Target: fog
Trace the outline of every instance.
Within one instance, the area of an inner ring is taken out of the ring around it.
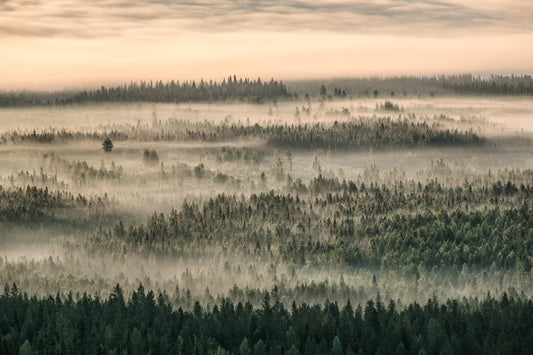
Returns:
[[[248,301],[259,307],[262,294],[276,286],[280,289],[281,300],[289,308],[292,302],[322,303],[327,299],[343,304],[348,300],[356,304],[364,304],[378,294],[385,300],[396,300],[400,305],[415,302],[423,303],[434,297],[439,300],[468,297],[484,297],[489,293],[497,296],[506,291],[514,296],[525,297],[533,292],[533,285],[529,277],[521,273],[496,270],[448,270],[444,269],[422,272],[417,277],[398,271],[383,271],[324,267],[320,268],[312,267],[301,268],[286,264],[258,263],[236,255],[194,259],[188,258],[161,259],[153,257],[147,258],[131,255],[93,257],[73,250],[57,252],[58,245],[54,250],[6,250],[0,262],[0,282],[10,284],[16,282],[19,288],[30,294],[45,295],[58,293],[79,295],[85,292],[106,298],[118,282],[128,295],[141,284],[147,289],[167,293],[174,306],[190,310],[196,299],[203,304],[212,306],[226,296],[235,302]]]
[[[55,106],[20,108],[1,108],[2,132],[17,130],[25,131],[32,130],[62,129],[71,130],[102,130],[115,128],[124,125],[152,124],[154,119],[159,120],[175,119],[196,122],[204,121],[255,124],[302,122],[326,122],[348,118],[341,110],[347,109],[349,117],[370,116],[374,115],[396,117],[409,113],[414,115],[419,119],[442,124],[451,123],[460,127],[468,127],[496,134],[505,132],[531,134],[533,130],[531,119],[533,112],[533,102],[527,98],[501,97],[487,97],[403,98],[399,92],[396,97],[376,98],[358,98],[326,101],[310,100],[282,101],[277,103],[249,104],[214,103],[210,104],[194,103],[167,104],[163,103],[107,104],[72,106]],[[388,100],[402,108],[400,112],[376,112],[376,106]],[[302,107],[311,109],[309,113],[303,112]],[[295,114],[298,108],[300,115]]]
[[[413,271],[371,266],[350,267],[341,263],[290,263],[272,255],[252,256],[247,249],[229,250],[229,246],[208,242],[198,254],[163,255],[150,250],[132,249],[126,243],[116,249],[99,246],[92,236],[123,221],[125,228],[143,223],[152,215],[181,209],[184,202],[202,204],[221,194],[243,198],[259,193],[298,194],[311,205],[317,196],[310,192],[297,192],[294,182],[306,184],[319,176],[369,185],[398,186],[435,181],[455,189],[468,183],[482,191],[498,181],[511,181],[528,186],[532,184],[533,152],[533,102],[521,98],[388,98],[399,107],[397,111],[383,111],[378,108],[384,99],[357,98],[342,100],[300,100],[258,105],[234,104],[123,104],[1,109],[3,142],[0,146],[0,183],[4,192],[34,186],[68,194],[63,205],[45,208],[41,216],[18,223],[6,220],[0,234],[0,283],[15,283],[30,294],[93,292],[106,296],[117,282],[130,292],[141,283],[147,288],[166,291],[178,306],[196,299],[212,305],[220,297],[229,296],[236,300],[249,299],[258,305],[261,292],[280,286],[284,301],[322,302],[325,298],[363,302],[377,295],[406,303],[416,300],[421,302],[433,296],[440,299],[497,294],[506,291],[531,295],[533,285],[530,271],[495,267],[443,266],[420,269],[415,278]],[[245,137],[229,140],[150,140],[142,137],[169,129],[166,125],[169,121],[178,128],[185,123],[248,126],[255,125],[334,123],[360,119],[370,122],[381,117],[427,123],[431,127],[474,131],[488,140],[481,146],[364,147],[352,150],[310,149],[292,149],[277,146],[257,137]],[[30,134],[46,132],[96,133],[128,132],[129,139],[115,139],[112,153],[104,153],[101,138],[57,139],[49,143],[17,141],[21,135]],[[146,152],[155,151],[157,159],[147,158]],[[470,209],[482,210],[487,206],[473,204]],[[90,202],[74,202],[79,194]],[[282,248],[272,245],[274,255]],[[189,301],[184,298],[188,289],[190,293]],[[361,248],[371,248],[362,241]],[[275,228],[266,222],[264,228]]]

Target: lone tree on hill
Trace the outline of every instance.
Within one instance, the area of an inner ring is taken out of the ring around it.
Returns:
[[[109,153],[111,152],[113,148],[113,144],[110,138],[108,137],[106,137],[103,142],[102,145],[102,150],[103,148],[104,152]]]

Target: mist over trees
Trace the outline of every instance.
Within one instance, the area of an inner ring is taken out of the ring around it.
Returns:
[[[459,188],[447,188],[437,183],[422,185],[411,182],[396,181],[393,186],[357,185],[352,181],[328,180],[320,176],[306,186],[299,183],[296,189],[301,192],[309,190],[310,196],[295,194],[252,194],[249,199],[220,195],[201,204],[185,202],[178,211],[173,209],[168,215],[154,213],[144,224],[123,227],[122,223],[107,231],[102,229],[87,239],[85,249],[102,252],[131,249],[136,252],[178,256],[193,255],[209,257],[212,243],[225,249],[252,257],[268,255],[276,260],[302,265],[333,264],[354,267],[403,268],[412,271],[443,265],[456,270],[466,265],[471,268],[518,268],[529,274],[531,270],[531,258],[525,252],[531,248],[530,236],[533,231],[531,186],[522,184],[518,186],[510,181],[477,187],[467,184]],[[214,253],[223,252],[215,248]]]
[[[533,96],[533,78],[529,75],[501,75],[477,76],[470,74],[458,75],[425,76],[378,77],[337,79],[329,81],[320,80],[296,81],[288,83],[291,90],[296,93],[326,96],[326,92],[332,93],[332,97],[343,97],[347,95],[351,97],[406,97],[421,96],[425,97],[458,95],[487,96]]]
[[[304,81],[292,81],[289,85],[274,79],[262,81],[261,79],[238,78],[234,75],[226,77],[219,83],[213,80],[187,81],[172,80],[168,82],[158,81],[143,81],[108,87],[103,86],[97,89],[77,91],[73,90],[53,92],[33,92],[29,91],[7,92],[0,92],[0,107],[54,105],[68,105],[98,103],[143,102],[161,102],[176,103],[197,102],[238,101],[258,104],[280,100],[292,99],[315,93],[325,98],[330,97],[340,98],[365,96],[370,97],[472,95],[495,96],[533,96],[533,78],[529,75],[504,75],[476,76],[471,74],[419,77],[378,77],[347,79],[336,79],[330,83],[316,80]]]
[[[222,83],[146,83],[75,94],[35,107],[0,109],[4,124],[0,129],[0,286],[0,353],[83,353],[314,354],[529,353],[533,342],[532,310],[533,280],[533,128],[526,119],[533,114],[533,105],[526,100],[486,97],[436,99],[432,96],[456,90],[482,90],[491,84],[504,93],[502,81],[513,85],[529,77],[483,79],[468,77],[375,79],[358,83],[366,86],[360,96],[342,81],[305,84],[315,89],[299,101],[282,82],[242,81],[233,76]],[[388,86],[394,80],[406,90],[406,95]],[[176,105],[176,94],[189,105]],[[443,82],[457,87],[445,91]]]
[[[0,94],[0,106],[51,105],[62,105],[96,103],[123,102],[166,102],[177,103],[184,102],[239,101],[254,103],[261,103],[268,101],[291,98],[292,96],[283,82],[272,79],[264,82],[259,78],[255,80],[247,78],[238,78],[234,76],[230,76],[219,83],[212,81],[173,81],[164,83],[160,81],[148,81],[132,82],[126,85],[107,87],[103,86],[99,89],[68,93],[35,93],[25,92]]]
[[[414,122],[405,116],[395,119],[373,116],[354,118],[340,122],[324,123],[249,125],[241,123],[225,124],[214,124],[210,122],[192,122],[170,119],[148,127],[125,127],[120,130],[113,130],[104,132],[62,131],[48,130],[27,132],[17,131],[8,132],[0,135],[0,143],[43,143],[64,142],[85,139],[96,140],[104,139],[103,148],[105,152],[111,152],[113,145],[111,138],[117,141],[137,140],[142,141],[179,141],[224,142],[235,140],[247,140],[260,139],[277,148],[355,150],[372,147],[377,148],[431,146],[481,146],[487,141],[471,130],[453,130],[425,122]]]
[[[102,145],[102,149],[107,153],[111,153],[111,152],[113,148],[113,144],[110,138],[108,137],[106,137],[103,142]]]

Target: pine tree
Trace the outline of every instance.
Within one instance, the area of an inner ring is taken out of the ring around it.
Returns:
[[[109,153],[112,151],[113,147],[113,145],[112,140],[108,137],[106,137],[103,142],[102,145],[102,150],[103,148],[104,152]]]

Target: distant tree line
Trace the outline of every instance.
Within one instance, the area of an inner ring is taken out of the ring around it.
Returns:
[[[423,306],[415,302],[400,310],[392,299],[386,305],[378,295],[376,299],[355,307],[349,301],[343,306],[327,301],[322,305],[294,304],[289,310],[280,302],[276,288],[263,296],[261,307],[255,309],[249,302],[233,304],[229,299],[211,308],[204,308],[197,301],[191,311],[172,310],[165,293],[146,292],[141,284],[128,300],[118,284],[108,299],[85,294],[75,297],[70,294],[64,299],[58,295],[41,298],[24,294],[14,285],[6,287],[0,299],[0,354],[63,353],[82,353],[175,354],[360,354],[434,354],[438,353],[471,354],[529,354],[533,346],[533,301],[503,295],[499,300],[489,296],[482,300],[475,299],[449,300],[443,304],[431,299]]]
[[[382,148],[402,146],[406,147],[452,145],[482,145],[486,140],[471,130],[445,129],[436,124],[431,125],[426,122],[411,122],[406,118],[394,119],[374,116],[354,118],[345,122],[298,124],[247,125],[238,123],[191,122],[172,119],[149,126],[126,126],[105,132],[85,132],[62,130],[45,130],[38,132],[34,130],[30,132],[17,131],[7,132],[0,135],[0,143],[49,143],[84,139],[99,140],[109,138],[115,141],[128,140],[151,141],[188,141],[219,142],[259,138],[276,147],[295,149],[325,149],[354,150],[371,147]]]
[[[502,95],[533,95],[533,80],[531,75],[513,75],[509,76],[499,75],[492,75],[488,77],[478,77],[471,75],[464,75],[460,76],[452,76],[440,77],[436,80],[440,86],[445,89],[451,90],[455,93],[460,94]]]
[[[266,81],[238,78],[234,75],[218,83],[211,80],[189,81],[143,81],[117,86],[107,87],[103,86],[99,89],[78,91],[73,90],[53,92],[9,91],[0,93],[0,107],[48,105],[62,105],[109,102],[192,102],[229,101],[241,101],[255,103],[297,97],[296,92],[307,93],[314,93],[323,97],[327,96],[327,87],[331,88],[333,96],[343,98],[347,96],[389,97],[413,95],[489,95],[528,96],[533,95],[533,78],[529,75],[493,75],[484,77],[466,74],[462,75],[447,75],[428,77],[405,76],[401,77],[376,77],[349,79],[340,79],[320,84],[316,81],[291,82],[292,94],[283,82],[274,80]]]
[[[281,99],[291,98],[292,96],[283,82],[272,79],[264,82],[259,78],[255,80],[239,78],[235,76],[230,76],[219,83],[212,81],[170,81],[165,83],[161,81],[150,81],[132,82],[128,85],[108,87],[103,86],[99,89],[76,92],[54,92],[46,93],[14,92],[0,93],[0,107],[44,105],[64,105],[94,103],[121,102],[165,102],[170,103],[193,102],[230,101],[242,101],[252,103],[259,103]]]
[[[423,96],[476,95],[499,96],[533,96],[533,78],[529,75],[501,75],[477,76],[470,74],[462,75],[446,75],[421,77],[417,76],[382,77],[374,77],[347,79],[337,79],[328,81],[318,80],[295,82],[290,82],[291,90],[306,96],[318,95],[329,98],[350,96],[351,97],[396,97]],[[333,91],[333,96],[327,95],[327,91]]]

